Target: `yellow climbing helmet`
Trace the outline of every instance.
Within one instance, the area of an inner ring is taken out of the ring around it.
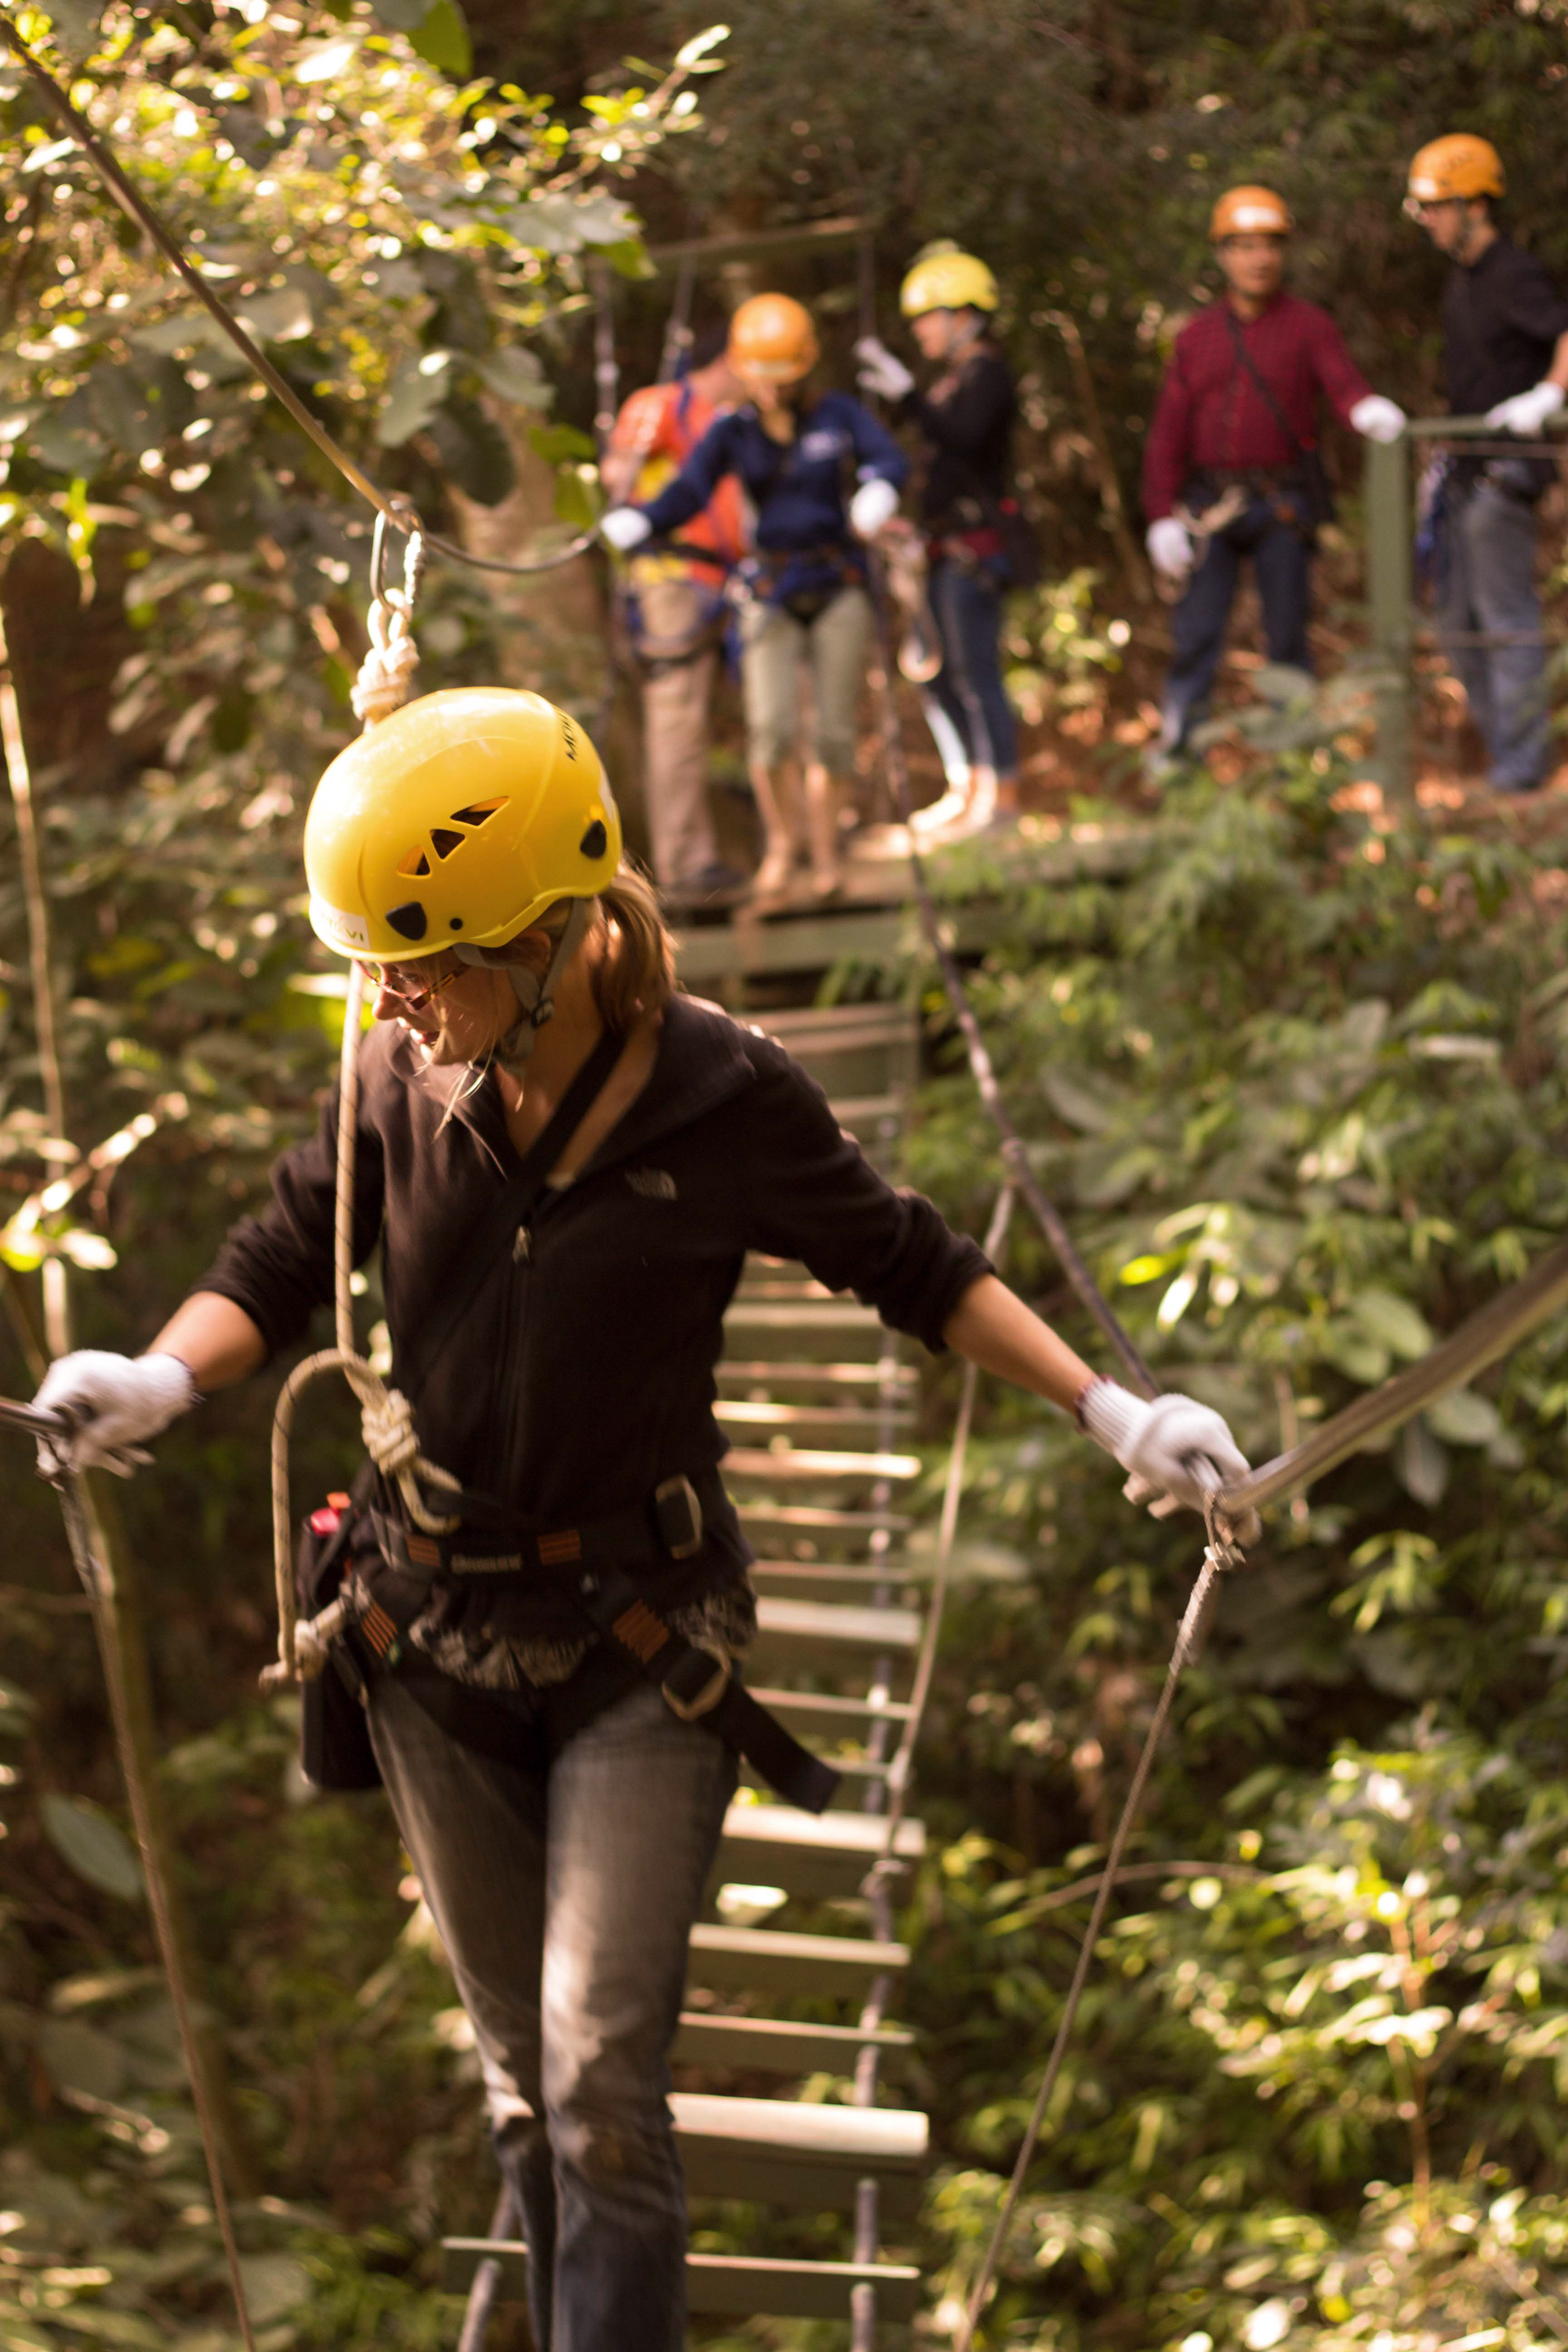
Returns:
[[[900,310],[906,318],[913,319],[935,310],[971,308],[988,312],[996,310],[999,299],[998,283],[990,268],[981,259],[962,250],[952,240],[942,240],[922,251],[904,278],[900,291]]]
[[[482,687],[440,691],[407,704],[361,736],[331,762],[316,789],[306,821],[304,849],[311,925],[318,937],[336,951],[380,961],[407,961],[455,947],[497,947],[519,935],[559,898],[591,898],[614,879],[623,850],[619,815],[596,751],[584,732],[567,714],[532,692]]]

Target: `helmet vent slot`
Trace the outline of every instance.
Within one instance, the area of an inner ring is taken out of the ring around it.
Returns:
[[[462,833],[441,827],[432,827],[430,838],[437,857],[443,860],[448,857],[460,846],[467,836]]]
[[[489,818],[508,804],[508,796],[502,796],[485,803],[472,804],[451,814],[451,823],[477,827],[483,824]]]
[[[596,860],[605,856],[608,845],[607,828],[601,819],[595,819],[586,829],[579,845],[581,854],[590,859]]]
[[[387,924],[402,937],[414,943],[424,938],[428,924],[425,907],[420,902],[409,902],[389,911],[385,918]]]
[[[405,854],[396,869],[399,874],[413,878],[427,877],[432,870],[429,859],[423,849],[414,849]]]

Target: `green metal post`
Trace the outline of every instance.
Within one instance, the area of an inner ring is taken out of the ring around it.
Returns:
[[[1411,788],[1412,688],[1411,656],[1414,604],[1408,438],[1403,436],[1394,444],[1365,443],[1364,485],[1370,614],[1376,670],[1373,691],[1376,725],[1374,770],[1387,795],[1404,797]]]

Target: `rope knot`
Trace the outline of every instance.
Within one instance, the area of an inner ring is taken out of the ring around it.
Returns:
[[[407,700],[419,656],[412,633],[412,601],[403,591],[389,589],[374,600],[367,616],[371,641],[351,695],[352,708],[367,729],[389,716]]]
[[[419,1450],[410,1402],[397,1390],[389,1390],[364,1402],[362,1407],[362,1433],[367,1451],[381,1471],[392,1477],[419,1463]]]

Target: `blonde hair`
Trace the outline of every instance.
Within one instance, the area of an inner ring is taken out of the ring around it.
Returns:
[[[675,992],[675,940],[664,922],[654,887],[637,866],[624,858],[614,880],[596,895],[610,935],[608,951],[595,968],[593,983],[596,1005],[607,1029],[615,1035],[626,1035],[639,1013],[660,1011]],[[542,911],[527,929],[558,940],[564,929],[574,901],[563,897]],[[516,960],[517,940],[483,953],[485,961],[500,965]]]

